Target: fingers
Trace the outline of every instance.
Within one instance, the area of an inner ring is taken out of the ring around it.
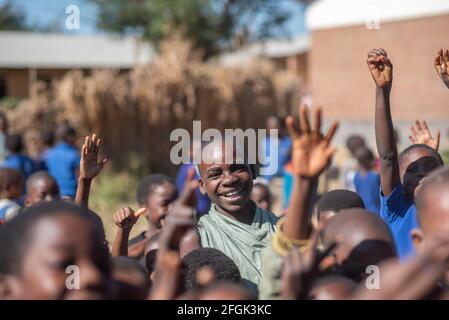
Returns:
[[[321,132],[321,127],[322,111],[321,107],[317,107],[314,112],[314,125],[315,125],[313,130],[314,132],[319,133]]]
[[[419,134],[418,133],[416,129],[415,130],[415,126],[412,125],[410,129],[412,135],[415,141],[416,140],[417,140]]]
[[[439,49],[436,54],[434,61],[434,65],[437,70],[438,72],[439,70],[439,68],[443,59],[443,50],[441,49]]]
[[[416,138],[412,135],[409,135],[409,139],[411,143],[416,144],[417,142]]]
[[[84,158],[87,154],[87,148],[86,141],[82,146],[81,152],[81,156]]]
[[[85,146],[85,154],[83,155],[87,155],[89,153],[93,153],[98,152],[99,149],[101,145],[101,141],[96,134],[92,134],[92,136],[86,136],[85,139],[83,147]]]
[[[421,133],[423,130],[422,126],[421,125],[420,121],[416,120],[415,124],[417,131]]]
[[[286,121],[285,119],[286,126],[287,128],[291,139],[294,140],[298,138],[300,134],[299,135],[299,130],[298,130],[294,121],[294,118],[291,116],[287,116]]]
[[[118,210],[114,215],[113,220],[116,225],[121,228],[124,228],[132,226],[137,220],[137,218],[141,215],[146,212],[147,208],[143,208],[139,210],[135,213],[131,208],[127,207],[123,207]],[[137,216],[135,215],[138,214]]]
[[[420,124],[421,128],[425,131],[429,131],[428,125],[427,124],[425,120],[421,121]]]
[[[330,158],[332,158],[336,152],[338,150],[334,147],[328,147],[326,151],[325,150],[325,154],[327,158],[330,162]]]
[[[182,192],[179,198],[179,202],[183,204],[192,207],[196,206],[195,205],[195,190],[198,186],[198,182],[195,178],[195,170],[194,168],[190,168],[187,174],[186,181]]]
[[[307,105],[301,105],[299,109],[300,110],[299,115],[300,113],[300,129],[301,133],[307,133],[311,131],[310,123],[309,118],[307,107]]]
[[[101,160],[98,164],[102,167],[107,163],[109,159],[107,158],[105,158]]]
[[[436,135],[436,143],[437,141],[436,147],[437,152],[439,148],[440,138],[440,134],[441,134],[440,130],[437,130]]]
[[[339,124],[338,122],[334,122],[328,130],[328,131],[325,136],[324,139],[326,143],[326,146],[328,146],[332,140],[334,135],[338,128]]]
[[[146,208],[141,208],[135,212],[133,213],[135,214],[133,214],[136,219],[137,219],[148,211],[148,209]]]

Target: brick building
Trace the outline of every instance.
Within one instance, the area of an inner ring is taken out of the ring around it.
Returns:
[[[104,68],[112,68],[122,70],[128,70],[137,64],[148,62],[155,53],[149,45],[137,42],[135,38],[128,37],[122,38],[101,35],[85,36],[76,36],[64,34],[57,34],[4,31],[0,33],[0,98],[7,96],[19,98],[24,98],[32,95],[35,81],[42,81],[48,83],[58,79],[71,69],[79,69],[89,72],[93,69]]]
[[[320,0],[310,5],[306,12],[306,23],[310,32],[310,49],[308,54],[309,86],[315,104],[322,105],[327,117],[339,120],[343,123],[337,138],[341,143],[350,132],[357,132],[362,134],[374,145],[374,86],[366,65],[367,52],[374,48],[383,47],[388,53],[394,65],[394,82],[392,94],[392,112],[394,121],[399,130],[401,148],[408,144],[408,128],[415,119],[423,119],[431,123],[433,129],[442,129],[442,146],[448,146],[449,110],[449,92],[440,80],[434,69],[433,63],[436,49],[449,47],[449,0],[432,0],[428,1],[414,0]]]

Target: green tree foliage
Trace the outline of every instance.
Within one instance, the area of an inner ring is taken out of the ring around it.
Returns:
[[[281,29],[285,22],[290,18],[291,12],[279,4],[284,0],[88,0],[98,5],[99,14],[98,19],[98,28],[122,34],[136,33],[156,44],[173,32],[179,32],[193,42],[196,48],[202,48],[206,58],[226,49],[232,48],[236,44],[266,38],[272,36]]]
[[[20,11],[13,7],[9,1],[0,6],[0,30],[26,30],[24,15]]]

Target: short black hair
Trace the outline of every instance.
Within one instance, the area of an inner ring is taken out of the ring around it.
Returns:
[[[40,135],[41,137],[42,143],[47,146],[52,146],[54,143],[55,138],[55,134],[53,131],[47,130],[43,130]]]
[[[359,135],[355,134],[353,134],[346,139],[346,146],[350,151],[352,154],[360,147],[365,146],[365,141],[363,137]]]
[[[5,145],[6,149],[13,153],[21,153],[23,149],[23,143],[22,136],[19,134],[10,134],[12,135],[7,135],[5,141]]]
[[[24,178],[23,174],[19,171],[15,169],[11,168],[0,168],[0,191],[5,191],[14,184],[22,184],[24,180]]]
[[[161,185],[165,183],[169,183],[175,185],[176,185],[175,180],[167,175],[161,174],[152,174],[140,180],[137,190],[137,200],[138,204],[142,206],[145,205],[148,199],[149,195],[153,192],[156,187]]]
[[[362,165],[373,161],[374,159],[374,155],[372,151],[368,148],[364,146],[363,146],[359,148],[354,152],[354,157],[357,159],[358,163]]]
[[[33,232],[33,228],[37,225],[40,219],[57,216],[63,214],[72,214],[89,220],[96,225],[102,220],[94,213],[86,208],[67,202],[59,201],[42,202],[28,208],[14,217],[7,223],[0,228],[0,274],[19,274],[24,255],[29,244],[32,240]],[[104,230],[101,223],[101,231],[104,237]]]
[[[445,164],[440,154],[434,149],[424,144],[412,144],[406,148],[399,154],[398,159],[399,163],[401,163],[406,156],[414,149],[420,148],[424,149],[430,153],[431,153],[434,158],[439,162],[441,166]]]
[[[71,127],[67,121],[65,121],[63,122],[57,126],[55,133],[56,139],[59,141],[66,141],[71,140],[69,139],[76,136],[76,134],[75,130],[72,126]]]
[[[31,188],[33,183],[41,179],[48,179],[52,181],[54,183],[55,187],[52,191],[54,195],[59,195],[60,193],[58,184],[56,180],[46,171],[41,170],[41,171],[34,172],[33,174],[29,176],[26,182],[26,192],[28,193]]]
[[[198,248],[200,249],[193,250],[182,259],[183,265],[185,272],[185,287],[187,290],[196,286],[196,275],[198,270],[203,267],[206,266],[210,267],[214,273],[214,283],[221,282],[232,282],[239,283],[241,280],[241,275],[237,266],[234,261],[221,251],[214,248]]]
[[[337,189],[325,193],[321,197],[318,203],[317,208],[317,214],[318,220],[320,217],[320,213],[324,211],[333,211],[337,213],[344,209],[357,208],[361,208],[365,209],[364,203],[360,196],[355,192],[349,190],[343,189]]]
[[[433,193],[437,190],[447,190],[443,187],[449,185],[449,167],[445,166],[437,169],[430,174],[424,179],[422,181],[422,185],[415,200],[417,211],[418,224],[422,226],[422,222],[426,215],[429,215],[427,208],[428,203],[425,195],[429,192]]]

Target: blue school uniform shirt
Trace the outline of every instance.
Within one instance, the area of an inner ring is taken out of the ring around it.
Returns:
[[[26,180],[35,170],[36,169],[34,161],[30,158],[24,155],[18,154],[9,154],[0,166],[4,168],[11,168],[20,171],[24,176]]]
[[[209,211],[211,202],[207,194],[202,194],[198,187],[195,191],[195,196],[197,203],[196,209],[199,216],[206,214]],[[176,184],[179,195],[182,192],[187,176],[189,169],[195,166],[192,164],[182,164],[179,169],[176,179]],[[198,172],[195,171],[195,179],[200,179]]]
[[[380,213],[380,175],[376,172],[370,171],[363,175],[358,170],[354,177],[354,185],[356,191],[362,199],[364,203],[367,210],[374,213]]]
[[[414,255],[415,253],[410,233],[412,229],[417,228],[418,224],[416,214],[416,207],[413,200],[408,199],[403,192],[403,187],[400,185],[395,187],[389,196],[385,196],[381,193],[380,200],[381,198],[381,205],[380,216],[388,225],[393,235],[399,258],[403,260],[408,257]]]
[[[77,179],[76,172],[79,168],[80,162],[80,155],[78,149],[68,143],[60,142],[48,150],[45,160],[45,166],[47,167],[49,174],[55,178],[59,186],[61,196],[67,196],[74,198],[76,193],[77,183]]]
[[[291,155],[292,141],[290,137],[286,136],[285,137],[281,137],[277,140],[278,154],[278,162],[277,171],[272,175],[266,175],[262,176],[270,182],[275,176],[282,177],[284,173],[284,167],[291,159]],[[270,137],[266,137],[261,146],[263,150],[264,162],[271,156],[270,143]],[[270,166],[268,164],[263,166]]]

